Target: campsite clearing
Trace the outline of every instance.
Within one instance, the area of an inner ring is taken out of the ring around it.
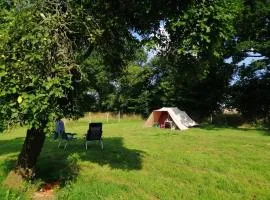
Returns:
[[[57,199],[151,199],[241,199],[270,199],[270,134],[264,130],[229,128],[217,128],[211,127],[191,128],[185,131],[173,131],[165,129],[143,127],[143,121],[122,121],[118,123],[104,124],[104,150],[102,151],[97,143],[90,144],[86,153],[82,138],[88,127],[87,121],[80,120],[76,122],[69,122],[66,127],[67,131],[78,133],[78,139],[69,143],[66,151],[57,148],[57,142],[48,137],[38,163],[38,181],[25,186],[26,193],[14,192],[7,190],[4,185],[0,185],[0,199],[15,199],[19,196],[26,199],[32,196],[42,183],[52,183],[60,180],[60,187],[54,190],[54,194]],[[0,181],[1,184],[14,165],[25,136],[25,129],[21,128],[8,133],[0,135]]]

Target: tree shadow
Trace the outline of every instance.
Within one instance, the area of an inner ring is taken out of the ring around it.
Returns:
[[[262,134],[266,136],[270,136],[270,129],[263,131],[263,133]]]
[[[89,161],[89,163],[95,163],[101,166],[106,165],[113,169],[130,170],[140,170],[142,167],[142,157],[145,152],[134,149],[129,149],[124,146],[122,137],[113,137],[103,138],[104,149],[102,150],[99,144],[94,141],[89,143],[87,152],[85,149],[85,144],[83,139],[79,138],[73,141],[70,141],[65,151],[63,147],[58,148],[58,140],[54,140],[49,137],[47,137],[40,156],[39,156],[36,168],[36,179],[44,183],[51,183],[56,181],[59,182],[60,186],[64,186],[68,182],[76,179],[80,170],[79,161]],[[3,163],[3,171],[6,177],[9,172],[13,170],[16,164],[18,154],[23,144],[24,138],[16,138],[9,140],[0,140],[0,155],[7,155]]]
[[[89,163],[95,163],[101,166],[108,165],[111,169],[132,170],[140,170],[142,167],[142,163],[141,158],[145,152],[139,150],[131,149],[124,147],[122,137],[111,137],[109,138],[103,138],[104,149],[102,150],[99,144],[94,141],[88,144],[88,150],[85,149],[85,144],[83,139],[78,139],[69,142],[66,151],[63,147],[58,149],[58,142],[51,139],[47,139],[42,152],[39,158],[37,165],[37,178],[42,180],[44,182],[50,182],[59,181],[63,186],[67,182],[76,179],[80,169],[78,162],[81,161],[89,161]]]
[[[225,129],[229,129],[234,130],[241,131],[245,132],[253,130],[254,132],[254,130],[258,131],[261,135],[268,136],[270,136],[270,130],[266,128],[244,128],[236,126],[217,125],[213,125],[205,124],[207,125],[202,125],[198,127],[201,129],[208,130],[223,131]]]
[[[19,137],[21,138],[17,138],[9,140],[0,140],[0,156],[3,155],[9,154],[12,153],[18,153],[20,151],[24,141],[24,137]]]
[[[82,160],[89,161],[96,163],[102,166],[104,165],[108,165],[112,168],[114,169],[131,170],[139,170],[142,168],[141,161],[141,157],[144,153],[145,152],[133,149],[128,149],[123,146],[123,138],[121,137],[113,137],[109,138],[105,138],[103,141],[104,145],[104,150],[101,150],[99,145],[96,145],[94,141],[93,143],[95,144],[90,145],[90,147],[86,152],[84,149],[80,155],[82,159]]]
[[[6,177],[9,173],[11,171],[15,168],[16,164],[16,157],[13,156],[13,157],[8,158],[4,160],[4,164],[2,168],[3,172],[3,173]]]

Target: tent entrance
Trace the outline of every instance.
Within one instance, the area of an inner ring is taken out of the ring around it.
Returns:
[[[154,111],[154,123],[159,125],[158,126],[161,128],[171,128],[175,127],[174,123],[170,116],[170,114],[166,111]]]

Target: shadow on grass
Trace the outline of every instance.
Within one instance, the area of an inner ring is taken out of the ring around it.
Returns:
[[[15,167],[17,159],[17,157],[13,157],[15,156],[8,158],[4,160],[4,163],[2,169],[6,177],[8,175],[10,171],[12,171]]]
[[[270,129],[266,130],[262,133],[262,134],[266,136],[270,136]]]
[[[21,138],[17,138],[9,140],[0,140],[0,156],[4,156],[3,160],[0,161],[0,163],[2,162],[1,167],[0,165],[2,171],[3,169],[3,173],[6,177],[8,175],[10,171],[14,169],[16,164],[17,158],[17,156],[22,147],[24,141],[24,137],[19,137]]]
[[[4,155],[12,153],[18,153],[20,150],[22,146],[24,141],[24,137],[19,137],[21,138],[17,138],[9,140],[0,140],[0,156],[3,155]]]
[[[104,138],[103,141],[104,145],[104,149],[102,150],[99,144],[94,141],[88,144],[88,151],[85,150],[84,141],[83,139],[78,139],[69,142],[66,150],[63,148],[57,149],[58,142],[48,138],[43,149],[43,151],[39,159],[37,166],[37,170],[38,178],[45,182],[59,181],[62,185],[69,181],[76,179],[80,169],[78,162],[81,161],[89,161],[89,163],[95,163],[102,166],[107,164],[111,169],[132,170],[140,170],[142,166],[141,162],[141,158],[144,152],[137,150],[127,148],[123,146],[123,138],[119,137],[112,137],[110,138]]]
[[[198,128],[206,130],[208,130],[223,131],[225,129],[229,129],[233,130],[242,131],[244,132],[253,130],[254,132],[254,130],[258,131],[261,135],[268,136],[270,136],[270,130],[266,128],[244,128],[236,126],[217,125],[211,125],[208,124],[204,125],[200,125]]]
[[[41,182],[49,183],[57,181],[61,186],[65,185],[69,181],[75,180],[80,170],[79,161],[89,161],[89,163],[95,163],[101,166],[106,165],[113,169],[130,170],[140,170],[142,167],[142,163],[141,159],[144,153],[144,152],[134,149],[129,149],[124,146],[122,137],[115,137],[103,138],[104,147],[103,151],[99,144],[94,141],[88,144],[88,149],[86,152],[85,147],[84,140],[81,138],[69,142],[66,151],[63,147],[58,149],[58,140],[54,140],[48,137],[47,137],[36,167],[37,171],[37,179],[43,181]],[[18,154],[22,146],[24,138],[16,138],[18,139],[6,140],[0,140],[0,155],[12,153]],[[17,156],[13,154],[8,156],[3,163],[3,169],[6,176],[15,167]]]

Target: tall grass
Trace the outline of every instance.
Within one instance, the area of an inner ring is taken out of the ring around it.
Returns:
[[[97,122],[110,123],[114,123],[126,121],[135,121],[142,120],[142,118],[140,115],[136,114],[127,114],[121,113],[105,112],[87,112],[89,113],[85,113],[84,117],[83,117],[78,121],[83,122]],[[67,123],[71,121],[70,120],[66,120]]]

